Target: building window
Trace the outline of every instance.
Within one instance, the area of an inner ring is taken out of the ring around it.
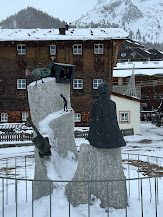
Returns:
[[[73,89],[83,89],[83,80],[81,79],[73,79]]]
[[[26,89],[26,79],[17,79],[17,89]]]
[[[103,84],[103,80],[101,79],[93,79],[93,89],[98,89],[98,87],[102,82]]]
[[[26,53],[26,45],[20,44],[18,45],[17,46],[17,53],[20,54],[25,55]]]
[[[153,80],[153,86],[157,86],[158,83],[157,80]]]
[[[147,86],[149,85],[149,81],[147,79],[145,82],[144,80],[144,85]]]
[[[121,57],[126,57],[126,53],[121,53]]]
[[[123,85],[123,79],[124,78],[120,77],[118,79],[118,85]]]
[[[82,54],[82,45],[80,44],[74,44],[73,47],[73,54]]]
[[[126,84],[128,84],[130,79],[130,77],[127,77],[126,80]]]
[[[131,55],[134,59],[136,55],[136,52],[132,52]]]
[[[94,54],[103,54],[104,53],[103,44],[95,44],[94,47]]]
[[[79,113],[75,113],[75,122],[81,122],[81,114]]]
[[[27,121],[28,116],[29,118],[29,113],[27,112],[23,112],[22,115],[22,121]]]
[[[56,55],[56,45],[50,45],[50,54],[52,55]]]
[[[130,121],[130,112],[129,111],[125,112],[121,111],[123,112],[120,111],[119,113],[120,119],[120,123],[129,123]]]
[[[163,94],[158,94],[158,99],[162,99],[161,100],[163,99]]]
[[[141,99],[149,99],[149,95],[147,94],[141,94]]]
[[[8,122],[8,114],[6,113],[1,113],[1,122]]]
[[[157,94],[155,92],[153,95],[153,100],[157,100]]]

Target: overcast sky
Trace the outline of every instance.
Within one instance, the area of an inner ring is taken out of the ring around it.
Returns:
[[[23,9],[29,6],[39,9],[51,15],[55,18],[59,18],[59,19],[71,22],[78,18],[83,14],[87,12],[90,9],[96,4],[98,0],[0,0],[0,21],[7,18],[7,17],[16,13],[22,9]]]

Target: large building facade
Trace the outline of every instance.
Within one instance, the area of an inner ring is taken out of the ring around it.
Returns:
[[[77,126],[87,126],[89,122],[91,105],[93,100],[97,97],[98,93],[97,89],[99,84],[104,81],[109,82],[112,89],[113,75],[113,67],[116,65],[118,53],[118,49],[121,44],[129,35],[121,29],[61,29],[55,29],[43,30],[39,29],[33,30],[0,30],[0,119],[1,123],[6,122],[19,122],[26,121],[26,119],[30,113],[28,104],[27,83],[25,73],[27,68],[31,70],[37,67],[46,67],[51,61],[76,65],[76,70],[71,88],[71,104],[75,111],[75,120]]]

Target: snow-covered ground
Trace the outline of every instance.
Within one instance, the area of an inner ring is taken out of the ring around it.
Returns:
[[[69,203],[64,193],[64,188],[67,183],[55,183],[56,189],[55,187],[51,196],[44,197],[32,203],[32,182],[34,174],[34,159],[32,156],[24,158],[25,155],[33,155],[34,148],[32,145],[27,147],[3,148],[0,149],[0,176],[4,176],[9,175],[14,178],[15,176],[23,180],[20,180],[16,181],[17,187],[15,192],[15,180],[4,180],[0,177],[0,199],[0,216],[5,217],[50,217],[64,217],[69,216],[69,206],[71,217],[84,217],[89,216],[89,209],[88,204],[82,205],[78,207],[72,207]],[[157,127],[151,123],[141,122],[141,135],[137,135],[124,137],[127,143],[126,147],[122,147],[122,153],[124,172],[127,178],[149,177],[147,175],[163,174],[163,158],[155,158],[163,156],[163,127]],[[142,216],[142,209],[143,211],[144,217],[162,216],[163,202],[163,178],[147,178],[138,181],[137,179],[129,181],[127,181],[128,203],[127,212],[127,216],[137,217]],[[90,216],[96,217],[121,217],[126,216],[126,209],[122,210],[116,210],[113,208],[109,208],[109,216],[105,210],[100,207],[100,202],[96,197],[90,206]],[[86,139],[76,139],[76,144],[79,149],[80,144],[88,142]],[[30,180],[26,182],[22,179],[27,178]],[[77,130],[88,130],[85,128],[81,128]],[[158,198],[158,204],[156,204],[157,198]],[[151,156],[149,157],[143,155],[145,155]],[[3,158],[9,158],[7,160]],[[17,165],[15,170],[15,164]],[[158,191],[158,196],[156,194]]]

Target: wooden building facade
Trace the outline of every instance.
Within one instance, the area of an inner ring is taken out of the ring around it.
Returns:
[[[92,101],[96,98],[98,85],[103,81],[109,82],[109,83],[112,88],[113,76],[113,66],[116,65],[118,53],[118,49],[122,42],[127,38],[128,34],[120,29],[86,29],[82,30],[69,29],[61,31],[52,29],[50,30],[42,30],[38,29],[34,30],[0,30],[0,122],[24,122],[30,113],[28,104],[27,91],[27,83],[25,73],[27,68],[31,70],[37,67],[46,67],[51,61],[63,63],[67,63],[76,65],[76,70],[71,88],[71,104],[75,111],[76,126],[87,126],[89,122],[91,105]]]
[[[118,62],[117,67],[114,68],[113,73],[113,91],[115,91],[119,93],[124,94],[127,88],[128,83],[130,78],[132,74],[133,68],[134,66],[135,84],[138,98],[140,98],[141,106],[141,111],[152,111],[157,110],[160,104],[163,99],[163,61],[147,61],[145,62],[129,62],[119,63]]]

